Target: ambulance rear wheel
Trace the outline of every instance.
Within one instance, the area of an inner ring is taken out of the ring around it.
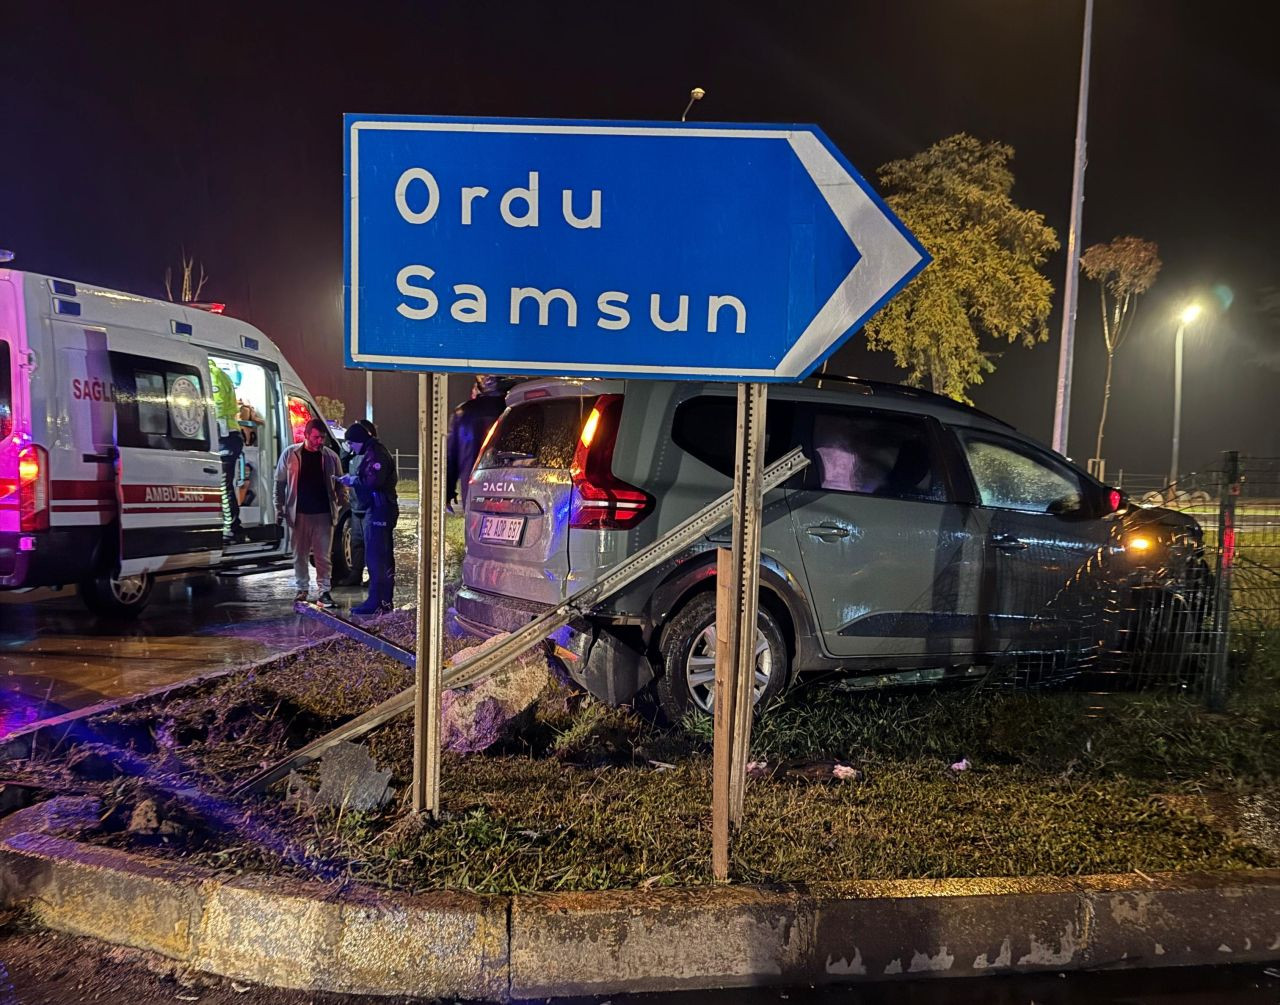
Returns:
[[[103,574],[81,584],[80,595],[91,612],[107,617],[126,618],[136,618],[148,603],[155,581],[153,573],[144,573],[136,576],[116,578]]]

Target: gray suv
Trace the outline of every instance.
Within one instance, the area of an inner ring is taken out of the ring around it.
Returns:
[[[770,388],[766,432],[766,464],[799,445],[811,461],[807,469],[765,496],[756,674],[756,701],[776,696],[798,673],[959,674],[1038,654],[1055,664],[1080,647],[1126,643],[1100,635],[1122,631],[1132,641],[1172,629],[1170,597],[1182,625],[1202,616],[1205,585],[1200,528],[1190,518],[1164,510],[1142,509],[1013,428],[979,411],[920,390],[855,380],[826,379]],[[466,554],[456,608],[461,625],[482,636],[515,630],[664,533],[731,488],[736,409],[733,385],[621,380],[547,379],[520,384],[508,395],[506,411],[491,431],[472,474],[466,517]],[[712,707],[715,641],[715,548],[729,543],[727,525],[554,637],[573,677],[597,697],[623,703],[652,682],[666,716]],[[1106,626],[1108,610],[1138,610],[1134,597],[1147,593],[1161,601],[1146,625]]]

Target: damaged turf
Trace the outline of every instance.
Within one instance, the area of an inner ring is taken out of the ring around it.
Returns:
[[[413,683],[408,669],[347,640],[337,640],[183,694],[131,707],[96,722],[97,736],[5,768],[28,791],[86,797],[96,808],[86,840],[183,860],[224,873],[260,871],[408,889],[464,888],[488,893],[704,883],[710,878],[710,765],[707,724],[665,730],[631,709],[611,708],[557,682],[542,648],[524,654],[504,685],[487,681],[449,699],[454,714],[471,716],[468,744],[493,741],[486,753],[447,753],[442,764],[442,819],[421,821],[407,812],[412,768],[412,717],[403,715],[254,798],[239,803],[227,795],[240,780]],[[811,882],[830,879],[1061,874],[1280,866],[1277,832],[1280,712],[1275,663],[1262,662],[1254,691],[1242,689],[1231,714],[1215,716],[1176,696],[1135,696],[1099,701],[1083,694],[1013,695],[975,690],[878,697],[802,689],[756,724],[744,826],[735,845],[735,879],[765,882]],[[379,618],[379,630],[403,645],[412,645],[413,611]],[[454,656],[476,640],[448,638],[445,655]],[[486,721],[505,686],[508,705]]]

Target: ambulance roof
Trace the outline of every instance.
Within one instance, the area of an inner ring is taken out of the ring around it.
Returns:
[[[242,320],[183,305],[38,274],[0,269],[0,279],[22,278],[28,305],[43,304],[42,313],[67,319],[74,318],[85,324],[112,325],[156,333],[236,356],[261,359],[276,364],[285,383],[303,388],[302,381],[276,345],[258,329]]]

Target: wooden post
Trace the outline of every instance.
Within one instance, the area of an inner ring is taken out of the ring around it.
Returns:
[[[445,455],[448,411],[446,374],[419,375],[419,500],[416,667],[413,804],[415,812],[438,816],[440,809],[441,718],[443,659],[444,573],[444,519],[446,459]]]

